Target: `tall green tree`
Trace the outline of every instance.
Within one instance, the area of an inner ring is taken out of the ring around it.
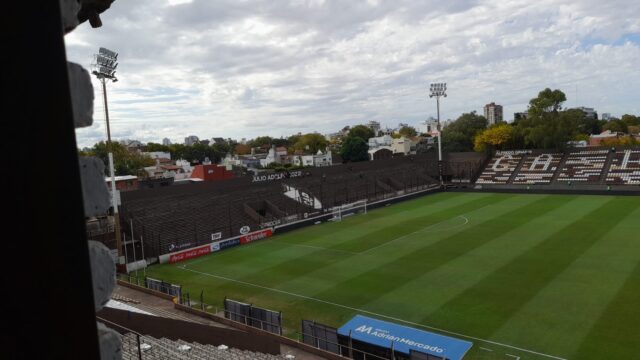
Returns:
[[[328,146],[328,142],[324,136],[320,134],[314,133],[310,133],[298,137],[296,142],[294,143],[293,148],[296,150],[302,150],[314,154],[318,152],[318,150],[324,152],[327,146]]]
[[[99,157],[105,164],[106,173],[108,173],[108,168],[109,164],[108,159],[108,154],[111,150],[113,154],[114,164],[114,171],[116,176],[129,175],[138,175],[144,167],[150,166],[154,165],[155,161],[149,157],[136,151],[130,151],[123,145],[117,142],[113,142],[109,145],[102,141],[93,146],[87,155]]]
[[[625,114],[624,116],[623,114],[620,120],[626,124],[628,126],[639,126],[640,124],[640,116],[636,116],[628,114]]]
[[[372,130],[368,127],[364,125],[357,125],[350,129],[350,130],[347,136],[348,137],[358,137],[362,139],[366,142],[368,142],[369,138],[373,137],[377,136],[376,135],[373,130]]]
[[[474,147],[474,137],[480,132],[487,128],[487,119],[483,116],[479,115],[474,111],[468,113],[464,113],[457,119],[442,130],[442,146],[444,151],[451,152],[458,152],[473,151]]]
[[[368,151],[368,147],[367,142],[363,139],[359,137],[348,137],[343,143],[340,150],[340,154],[344,161],[358,162],[359,161],[365,161],[369,160]]]
[[[528,112],[529,118],[542,116],[551,113],[558,113],[562,108],[563,103],[566,101],[566,96],[560,89],[553,90],[547,88],[538,93],[537,97],[530,100]]]
[[[408,137],[415,137],[417,134],[417,132],[415,128],[411,126],[404,126],[400,128],[398,132],[401,136]]]
[[[609,130],[613,132],[620,132],[627,133],[628,131],[628,125],[625,121],[621,119],[622,120],[612,120],[606,123],[603,127],[604,130]]]

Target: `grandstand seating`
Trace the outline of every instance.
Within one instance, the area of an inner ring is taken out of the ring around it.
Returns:
[[[320,204],[324,209],[365,199],[373,201],[407,192],[422,190],[437,183],[433,178],[433,158],[428,156],[418,157],[408,157],[312,169],[304,176],[286,178],[276,181],[252,182],[250,178],[241,178],[217,183],[193,184],[141,190],[122,193],[121,217],[126,231],[130,233],[133,224],[133,236],[137,239],[144,238],[145,256],[151,257],[212,242],[212,233],[224,239],[240,235],[240,229],[247,226],[253,231],[263,228],[267,224],[288,222],[319,210]],[[295,188],[318,200],[319,204],[302,202],[285,195],[288,187]]]
[[[479,184],[507,184],[507,183],[525,154],[521,152],[498,152],[490,161],[485,169],[481,174],[476,182]]]
[[[174,359],[179,360],[183,359],[210,360],[277,360],[286,359],[286,357],[281,355],[274,355],[230,348],[223,346],[206,345],[195,342],[190,343],[180,340],[175,341],[165,338],[158,339],[150,336],[140,335],[140,348],[142,355],[142,359],[156,360]],[[137,335],[133,333],[127,333],[122,336],[122,355],[123,360],[139,360]]]
[[[606,178],[606,182],[609,184],[640,185],[640,149],[627,149],[616,151]]]
[[[556,181],[563,182],[592,183],[599,183],[605,164],[609,150],[585,150],[583,151],[576,151],[568,154],[564,165]]]
[[[564,152],[531,152],[523,157],[523,151],[501,152],[495,155],[487,165],[476,182],[478,184],[490,184],[503,185],[507,184],[522,185],[568,184],[585,185],[640,185],[640,148],[600,148],[580,150],[571,150]]]
[[[543,154],[531,155],[527,155],[523,161],[521,168],[515,175],[513,180],[513,184],[549,184],[551,181],[564,155],[563,153],[541,153]]]

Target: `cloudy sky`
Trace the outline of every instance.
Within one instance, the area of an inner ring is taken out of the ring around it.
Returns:
[[[640,1],[624,0],[517,0],[394,1],[374,0],[262,0],[118,0],[101,16],[104,26],[93,30],[87,22],[65,37],[68,59],[89,68],[94,54],[100,46],[119,52],[118,82],[107,86],[113,138],[160,142],[164,136],[181,143],[185,136],[251,138],[259,135],[284,136],[299,132],[334,132],[345,126],[376,120],[392,128],[400,122],[414,124],[436,114],[435,100],[427,98],[429,82],[448,82],[448,97],[441,102],[441,118],[448,119],[473,110],[481,112],[484,104],[493,101],[504,106],[506,120],[511,120],[515,111],[524,111],[529,100],[545,87],[559,88],[567,94],[567,106],[587,106],[619,116],[625,113],[640,114]],[[94,81],[96,100],[94,126],[76,131],[80,148],[106,138],[101,86]]]

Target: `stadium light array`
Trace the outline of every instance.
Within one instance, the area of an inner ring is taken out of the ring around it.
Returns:
[[[108,108],[106,84],[106,80],[110,80],[117,83],[118,79],[114,76],[118,65],[117,61],[118,53],[108,49],[100,47],[98,52],[95,56],[95,61],[92,72],[98,79],[102,83],[106,125],[107,129],[107,143],[109,166],[111,181],[111,186],[112,204],[114,215],[114,223],[118,255],[120,257],[122,248],[119,222],[118,207],[116,197],[116,190],[114,166]],[[125,255],[125,263],[128,261]]]
[[[430,98],[436,97],[437,103],[437,120],[438,142],[438,165],[440,185],[443,186],[443,174],[442,151],[441,144],[442,140],[441,133],[440,114],[440,110],[439,101],[440,97],[446,97],[447,83],[430,83]]]

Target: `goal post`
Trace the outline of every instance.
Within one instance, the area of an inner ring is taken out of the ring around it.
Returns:
[[[367,199],[362,199],[364,200],[359,200],[351,203],[343,204],[342,205],[333,207],[332,210],[333,217],[332,220],[335,221],[341,221],[345,217],[361,213],[363,214],[367,214]]]

